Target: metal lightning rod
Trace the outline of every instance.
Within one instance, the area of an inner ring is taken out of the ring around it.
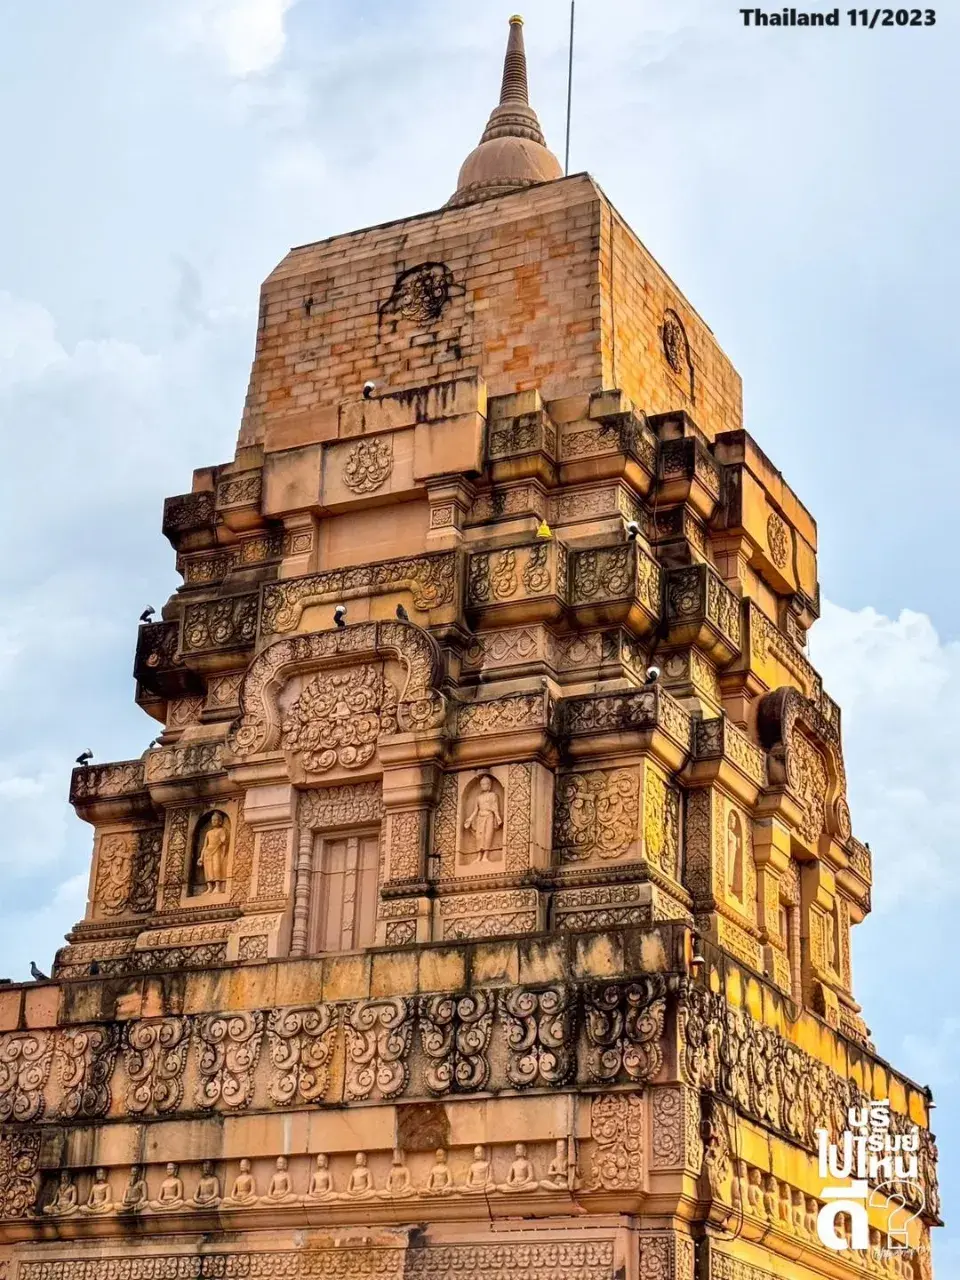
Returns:
[[[570,11],[570,24],[568,70],[567,110],[566,123],[566,137],[564,175],[568,174],[569,170],[572,88],[574,33],[575,9],[575,0],[571,0]]]

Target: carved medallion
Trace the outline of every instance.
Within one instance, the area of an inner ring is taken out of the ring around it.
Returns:
[[[443,263],[425,262],[399,273],[389,297],[381,306],[379,312],[381,321],[386,314],[394,314],[404,319],[423,324],[428,324],[439,319],[450,297],[454,280],[450,269]]]
[[[372,493],[382,486],[390,476],[393,468],[393,450],[388,440],[382,437],[372,437],[359,440],[349,452],[342,474],[343,484],[352,492],[358,494]]]
[[[783,520],[776,513],[771,512],[768,517],[766,527],[767,542],[771,559],[776,566],[781,569],[785,567],[788,559],[789,537],[787,527]]]
[[[664,355],[670,368],[677,374],[682,374],[689,362],[687,338],[682,323],[674,311],[668,310],[664,315],[661,331]]]

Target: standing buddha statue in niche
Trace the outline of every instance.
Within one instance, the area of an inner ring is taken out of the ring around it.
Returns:
[[[198,857],[198,865],[203,873],[208,893],[222,893],[226,887],[226,872],[228,835],[224,822],[224,816],[218,812],[214,812],[210,819],[209,825],[204,834]]]
[[[496,832],[503,824],[498,798],[493,788],[493,780],[488,774],[480,778],[478,793],[472,811],[464,823],[464,828],[473,832],[478,860],[483,861],[489,860],[496,836]]]

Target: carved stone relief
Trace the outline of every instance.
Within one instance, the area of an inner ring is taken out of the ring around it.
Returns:
[[[530,990],[520,987],[506,991],[501,998],[501,1017],[504,1023],[507,1046],[510,1054],[507,1066],[507,1077],[513,1086],[519,1088],[562,1084],[569,1079],[575,1068],[576,1007],[570,991],[562,985],[541,990]]]
[[[475,870],[474,864],[489,864],[502,868],[504,857],[504,820],[505,816],[504,789],[500,781],[491,773],[481,773],[464,786],[462,801],[463,820],[459,846],[458,870]]]
[[[637,852],[639,817],[639,777],[636,769],[615,769],[566,774],[558,777],[554,814],[554,848],[560,861],[575,862],[595,859],[616,860]]]
[[[299,753],[309,773],[321,774],[336,766],[348,769],[362,768],[372,760],[380,735],[396,732],[396,690],[378,665],[365,665],[324,671],[308,681],[286,712],[281,729],[281,746],[286,750]]]
[[[282,1107],[295,1102],[312,1102],[322,1098],[329,1086],[331,1061],[339,1020],[339,1009],[327,1003],[313,1006],[279,1008],[270,1011],[267,1021],[267,1036],[273,1073],[268,1089],[270,1097]]]
[[[53,1035],[50,1031],[39,1030],[32,1032],[11,1032],[0,1035],[0,1122],[15,1121],[22,1123],[38,1120],[44,1115],[45,1103],[43,1091],[49,1077],[53,1058]]]
[[[424,1072],[425,1083],[430,1092],[438,1096],[453,1092],[470,1092],[484,1089],[489,1079],[490,1067],[487,1054],[492,1028],[496,1000],[493,992],[478,991],[460,996],[436,995],[421,996],[419,1003],[419,1023],[423,1050],[427,1060]]]
[[[409,1078],[408,1056],[413,1032],[412,1003],[405,998],[394,997],[358,1001],[345,1014],[345,1024],[347,1052],[345,1095],[351,1101],[365,1100],[375,1093],[382,1099],[392,1098],[403,1091]]]
[[[195,1025],[198,1049],[197,1060],[200,1079],[196,1091],[195,1100],[198,1107],[208,1110],[220,1105],[232,1111],[249,1106],[253,1095],[254,1077],[263,1037],[264,1017],[261,1011],[248,1011],[231,1014],[212,1014],[202,1016]]]
[[[115,1024],[105,1024],[101,1026],[66,1028],[59,1033],[56,1046],[59,1077],[62,1093],[57,1113],[64,1119],[84,1118],[89,1119],[102,1117],[109,1111],[111,1101],[110,1082],[120,1043],[120,1027]]]
[[[643,1103],[640,1095],[632,1093],[605,1093],[594,1096],[591,1103],[591,1135],[596,1145],[593,1153],[592,1184],[594,1189],[611,1191],[624,1190],[641,1190],[643,1183]]]
[[[680,798],[678,790],[669,785],[661,772],[647,764],[644,770],[643,823],[644,855],[647,861],[672,879],[679,880],[680,828],[679,818]]]
[[[344,486],[352,492],[361,495],[375,492],[388,480],[393,469],[393,453],[391,437],[375,436],[358,440],[350,449],[343,467],[341,478]]]
[[[635,1083],[645,1083],[657,1077],[662,1065],[662,1046],[666,1006],[666,987],[662,976],[646,976],[630,984],[609,983],[587,988],[584,993],[586,1033],[590,1047],[587,1058],[587,1069],[591,1077],[598,1082],[611,1082],[625,1079]]]
[[[177,1015],[159,1019],[130,1021],[124,1032],[123,1059],[129,1086],[125,1094],[124,1105],[129,1114],[143,1114],[153,1111],[158,1114],[174,1112],[179,1108],[183,1097],[183,1077],[190,1041],[191,1028],[188,1020]]]

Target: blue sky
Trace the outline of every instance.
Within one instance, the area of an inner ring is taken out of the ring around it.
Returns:
[[[349,5],[323,0],[10,0],[0,8],[0,138],[7,180],[0,208],[0,502],[7,550],[0,567],[0,972],[23,978],[31,957],[46,967],[65,929],[82,915],[91,841],[64,801],[73,756],[89,745],[101,760],[139,754],[155,728],[132,704],[131,668],[137,615],[174,589],[173,554],[159,533],[162,497],[189,489],[191,468],[231,457],[252,353],[259,283],[290,245],[431,208],[445,201],[494,101],[509,10],[455,0]],[[714,330],[744,378],[746,425],[819,520],[824,616],[812,634],[811,653],[843,710],[854,829],[875,851],[875,913],[855,934],[855,987],[880,1052],[936,1089],[946,1207],[958,1234],[941,1233],[937,1277],[960,1276],[960,1012],[948,975],[960,889],[953,834],[960,826],[960,769],[953,721],[960,712],[960,604],[953,567],[957,475],[955,300],[960,289],[957,64],[960,12],[941,8],[934,29],[745,31],[735,5],[699,0],[580,0],[571,169],[589,169]],[[561,0],[533,0],[524,7],[532,96],[553,148],[562,153],[567,10]]]

